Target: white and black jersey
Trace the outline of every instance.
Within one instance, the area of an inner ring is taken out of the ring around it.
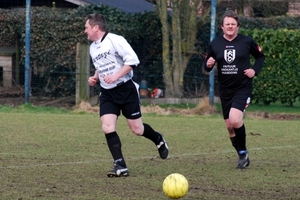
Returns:
[[[109,89],[115,88],[118,85],[126,82],[132,79],[133,75],[133,70],[124,76],[118,79],[115,83],[111,84],[107,84],[103,79],[104,76],[114,74],[118,71],[125,65],[136,66],[139,64],[139,60],[136,54],[124,37],[111,33],[106,33],[101,39],[92,43],[90,47],[90,54],[93,64],[99,75],[100,84],[102,88]]]

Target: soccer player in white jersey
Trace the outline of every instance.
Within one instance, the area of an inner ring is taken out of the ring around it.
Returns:
[[[93,86],[99,81],[101,86],[99,98],[100,102],[100,117],[102,125],[102,131],[104,132],[108,146],[114,161],[114,168],[106,174],[109,177],[129,176],[129,172],[121,149],[121,142],[116,130],[116,125],[118,117],[121,112],[125,117],[130,128],[133,133],[138,136],[143,136],[153,142],[157,146],[160,157],[165,160],[168,156],[168,147],[162,135],[154,130],[150,125],[142,122],[140,106],[140,98],[138,90],[138,85],[132,80],[133,74],[133,69],[139,64],[139,60],[136,54],[124,37],[108,32],[107,28],[107,24],[104,16],[100,14],[91,14],[86,17],[85,32],[88,40],[92,41],[90,48],[90,54],[95,70],[95,74],[88,79],[89,86]]]

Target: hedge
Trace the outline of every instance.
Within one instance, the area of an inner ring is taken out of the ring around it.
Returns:
[[[252,36],[255,41],[261,46],[266,57],[265,63],[259,76],[255,77],[254,82],[253,102],[258,103],[263,103],[267,105],[271,103],[280,102],[283,104],[292,105],[300,97],[300,83],[299,79],[300,71],[299,67],[300,61],[300,30],[295,30],[279,29],[275,30],[271,29],[241,29],[240,33]]]
[[[161,55],[161,27],[157,14],[152,12],[129,14],[113,8],[102,5],[98,6],[94,5],[75,9],[66,9],[39,7],[32,7],[31,36],[31,66],[33,70],[31,83],[32,93],[42,96],[69,96],[75,94],[75,56],[77,43],[89,43],[84,34],[84,19],[86,15],[95,12],[104,14],[107,19],[110,31],[124,36],[133,47],[140,59],[141,63],[139,67],[135,69],[135,78],[137,82],[143,79],[147,79],[149,87],[164,87],[162,76],[163,70]],[[299,97],[299,72],[298,68],[299,58],[300,24],[299,18],[283,16],[270,18],[241,18],[241,33],[252,36],[256,42],[260,44],[266,56],[265,65],[258,77],[255,77],[254,84],[253,102],[268,104],[279,101],[284,104],[292,105]],[[25,9],[11,10],[0,9],[0,46],[13,46],[17,40],[21,47],[20,63],[24,66],[25,51],[24,47],[25,35]],[[202,85],[203,81],[207,81],[207,77],[202,74],[203,58],[210,40],[209,31],[210,24],[208,22],[199,26],[196,45],[198,53],[193,56],[185,73],[185,94],[187,98],[193,91],[197,91]],[[217,34],[222,33],[217,22]]]

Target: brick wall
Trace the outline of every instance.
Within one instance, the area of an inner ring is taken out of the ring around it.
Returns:
[[[289,9],[288,14],[292,16],[300,16],[300,2],[292,2],[294,3],[289,3]]]
[[[2,69],[2,77],[0,78],[2,81],[1,86],[6,87],[12,87],[14,78],[13,75],[13,69],[14,57],[12,56],[2,56],[1,54],[0,59],[0,66]]]
[[[245,5],[244,8],[244,16],[248,17],[252,17],[253,13],[252,7],[248,5]]]
[[[292,16],[296,16],[294,17],[300,16],[300,2],[289,2],[289,9],[287,14],[291,15]],[[208,9],[210,9],[211,2],[207,0],[203,1],[200,1],[199,9],[198,14],[200,17],[204,13],[203,10]],[[248,5],[245,5],[244,8],[244,16],[249,17],[253,16],[253,12],[252,8]],[[230,8],[230,4],[232,0],[228,0],[224,1],[224,0],[222,1],[225,7],[229,6]]]

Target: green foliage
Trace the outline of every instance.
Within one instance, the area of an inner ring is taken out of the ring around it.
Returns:
[[[246,29],[264,29],[262,28],[271,29],[275,29],[273,30],[284,28],[292,30],[297,29],[299,29],[300,25],[300,22],[299,17],[283,16],[279,16],[281,17],[260,18],[256,18],[242,17],[240,19],[241,27],[245,28]]]
[[[15,12],[11,12],[11,10],[0,9],[0,24],[1,28],[0,33],[0,46],[11,46],[15,45],[15,40],[18,34],[25,32],[25,10],[19,10]]]
[[[292,105],[300,95],[300,85],[299,78],[300,72],[298,66],[300,62],[300,52],[299,48],[300,42],[300,31],[298,30],[277,29],[276,31],[271,29],[260,29],[262,30],[254,29],[253,30],[247,29],[241,29],[240,32],[246,35],[250,35],[262,48],[266,57],[265,64],[258,77],[255,77],[254,83],[253,102],[257,103],[261,102],[267,105],[279,101],[283,104]]]
[[[141,61],[139,67],[135,69],[135,79],[138,83],[145,78],[150,88],[158,87],[164,89],[163,76],[164,71],[162,63],[162,38],[160,21],[156,12],[149,12],[133,14],[128,14],[117,9],[102,5],[94,5],[73,9],[66,9],[39,7],[32,7],[31,16],[31,47],[30,58],[32,70],[32,76],[31,87],[32,93],[41,96],[63,97],[75,94],[76,43],[88,43],[84,31],[85,16],[91,13],[100,13],[105,14],[110,31],[124,36],[133,47]],[[269,18],[240,18],[241,24],[241,33],[252,36],[262,47],[266,56],[265,66],[258,77],[254,81],[255,86],[254,91],[253,102],[268,104],[279,101],[284,104],[291,105],[299,98],[299,73],[298,67],[299,59],[299,37],[300,19],[294,17],[285,16]],[[196,45],[197,53],[191,58],[184,75],[184,91],[186,96],[198,95],[199,89],[203,88],[203,81],[208,81],[208,76],[202,74],[203,61],[210,39],[210,24],[200,19]],[[20,55],[21,71],[24,67],[25,55],[24,43],[25,39],[25,9],[8,10],[0,9],[0,46],[13,46],[18,41],[21,47]],[[217,22],[217,35],[221,33],[219,22]]]
[[[75,94],[75,81],[76,61],[75,56],[77,43],[88,43],[84,34],[84,30],[85,16],[91,13],[99,12],[107,16],[107,22],[113,25],[109,27],[111,31],[122,32],[122,27],[127,27],[123,25],[122,17],[126,18],[121,11],[105,6],[91,6],[89,7],[83,7],[73,10],[55,9],[43,8],[33,8],[31,39],[32,43],[31,50],[31,54],[32,64],[36,70],[34,73],[35,79],[40,80],[38,85],[33,92],[37,91],[40,94],[47,96],[69,96]],[[112,21],[118,21],[121,22],[117,25]],[[38,73],[43,68],[42,74]]]
[[[41,7],[31,7],[31,40],[30,63],[32,70],[32,77],[31,86],[32,92],[41,96],[52,96],[57,97],[75,95],[76,47],[76,43],[89,43],[84,33],[85,16],[92,13],[100,13],[105,15],[108,25],[109,31],[124,36],[136,51],[141,60],[140,70],[142,74],[146,67],[153,66],[155,70],[162,68],[154,64],[161,58],[156,56],[161,53],[161,48],[159,40],[160,34],[159,21],[154,12],[135,14],[129,14],[117,9],[103,5],[90,5],[92,6],[81,7],[74,9],[65,9]],[[25,9],[15,10],[13,11],[0,9],[0,26],[2,27],[0,33],[0,46],[14,46],[17,39],[21,46],[24,46],[25,36]],[[20,48],[20,57],[21,69],[24,68],[25,58],[25,48]]]

